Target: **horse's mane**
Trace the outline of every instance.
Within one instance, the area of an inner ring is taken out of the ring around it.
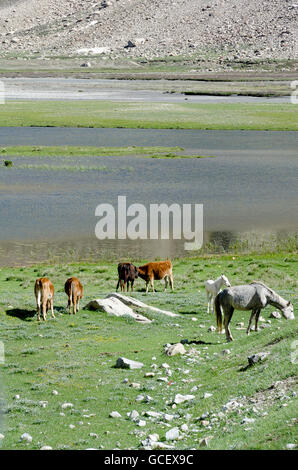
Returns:
[[[267,290],[273,294],[276,294],[276,292],[274,291],[262,282],[260,281],[252,281],[250,284],[250,285],[255,284],[261,285],[262,286],[267,289]]]

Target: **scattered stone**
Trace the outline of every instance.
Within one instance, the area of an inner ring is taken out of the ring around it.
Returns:
[[[286,446],[286,448],[290,450],[296,448],[296,444],[292,443],[288,443]]]
[[[30,443],[32,442],[32,436],[28,433],[24,433],[23,435],[22,433],[21,440],[22,440],[26,441]]]
[[[190,395],[188,395],[176,394],[174,401],[174,404],[180,404],[185,402],[186,401],[190,401],[196,398],[194,397],[196,396],[188,394]]]
[[[144,377],[149,378],[147,377],[151,378],[155,376],[155,373],[153,372],[148,372],[146,373],[145,373]]]
[[[264,360],[268,357],[270,353],[268,352],[259,352],[261,353],[254,354],[248,357],[248,362],[250,366],[251,366],[259,362]]]
[[[183,432],[187,432],[189,429],[188,425],[185,423],[181,425],[181,429]]]
[[[94,47],[92,48],[82,48],[77,50],[76,52],[79,54],[87,54],[85,55],[93,54],[95,55],[106,54],[110,52],[110,48],[108,47]]]
[[[131,360],[124,357],[119,357],[116,362],[116,368],[134,369],[138,369],[143,367],[144,365],[143,363]]]
[[[216,327],[212,326],[210,326],[207,331],[210,332],[215,332],[216,331]]]
[[[235,400],[232,400],[228,402],[222,407],[223,412],[224,411],[232,411],[238,408],[243,406],[243,405]]]
[[[165,348],[165,353],[170,357],[178,354],[182,354],[182,355],[186,353],[186,351],[183,345],[184,344],[178,343],[175,344]]]
[[[57,396],[58,395],[58,391],[54,390],[52,392],[53,395]]]
[[[141,419],[137,419],[139,420],[136,420],[136,424],[141,427],[145,427],[146,425],[146,421]]]
[[[202,420],[201,423],[202,426],[207,427],[210,423],[210,421],[206,420]]]
[[[94,310],[104,312],[118,317],[127,316],[134,318],[136,321],[144,323],[151,323],[151,320],[141,315],[134,312],[129,306],[124,303],[118,298],[111,295],[104,299],[96,299],[89,302],[84,308],[88,310]]]
[[[80,66],[80,67],[84,67],[88,68],[91,67],[91,63],[89,62],[84,62],[86,63],[82,63]]]
[[[255,419],[254,418],[250,418],[244,417],[241,423],[242,424],[251,424],[255,422]]]
[[[138,411],[134,410],[131,410],[133,411],[127,413],[128,418],[133,421],[135,421],[139,416],[139,415]]]
[[[5,434],[0,433],[0,440],[3,440],[5,436],[3,435]]]
[[[148,417],[155,418],[157,418],[161,416],[162,414],[161,412],[151,411],[145,411],[144,415]]]
[[[163,363],[161,366],[161,368],[169,369],[170,367],[167,363]]]
[[[163,416],[163,419],[168,422],[169,422],[173,420],[175,416],[170,414],[165,413]]]
[[[205,399],[209,398],[213,396],[213,394],[208,392],[205,392],[204,395],[204,399]]]
[[[46,450],[44,451],[53,450],[51,446],[50,446],[44,445],[46,446],[43,446],[39,449],[42,450]]]
[[[70,429],[74,429],[75,427],[75,425],[71,424],[69,426]]]
[[[231,350],[227,349],[225,349],[221,351],[222,356],[223,355],[227,355],[231,354]]]
[[[129,386],[136,389],[140,389],[141,385],[140,383],[136,383],[132,382]]]
[[[110,293],[106,298],[106,299],[113,298],[117,299],[123,304],[129,306],[133,306],[139,308],[147,309],[154,311],[154,312],[163,314],[172,317],[174,317],[181,316],[177,314],[170,311],[163,310],[156,307],[151,306],[134,298],[127,296],[125,296],[119,293]]]
[[[71,403],[63,403],[61,406],[62,410],[63,409],[73,408],[74,405]]]
[[[271,318],[277,319],[281,319],[282,318],[280,313],[276,311],[272,311],[274,312],[271,312],[270,317]]]
[[[169,441],[175,440],[179,438],[180,433],[178,427],[175,427],[166,432],[166,440]]]
[[[209,445],[209,443],[212,438],[212,436],[208,437],[207,437],[199,440],[199,446],[202,447],[208,447]]]
[[[114,418],[120,418],[121,416],[121,414],[119,412],[115,411],[111,412],[109,415],[109,417]]]

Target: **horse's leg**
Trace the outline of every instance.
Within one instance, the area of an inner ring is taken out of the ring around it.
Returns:
[[[216,294],[212,294],[211,299],[211,310],[213,314],[215,313],[214,309],[214,305]]]
[[[261,309],[259,309],[256,311],[255,326],[255,331],[259,331],[258,328],[258,322],[260,314]]]
[[[229,308],[225,310],[224,317],[224,324],[226,335],[227,342],[228,341],[233,341],[233,337],[232,337],[229,325],[234,311],[234,309],[231,305]]]
[[[248,336],[250,334],[251,326],[253,320],[257,312],[256,310],[252,310],[252,311],[249,322],[246,333],[247,333]]]
[[[207,312],[209,315],[210,300],[210,295],[208,291],[206,291],[207,299]]]

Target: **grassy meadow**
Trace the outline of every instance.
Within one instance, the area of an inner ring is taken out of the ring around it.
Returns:
[[[223,103],[203,104],[191,103],[119,102],[83,100],[81,101],[8,101],[1,107],[0,120],[0,126],[30,126],[53,127],[83,127],[106,128],[142,128],[175,129],[241,130],[297,130],[297,107],[289,103],[280,104],[270,103]]]
[[[297,399],[295,395],[297,367],[293,358],[297,335],[297,320],[269,319],[269,314],[275,308],[269,307],[262,311],[261,330],[247,337],[245,330],[249,317],[249,312],[234,311],[231,328],[235,341],[227,344],[224,335],[207,331],[211,325],[215,326],[215,316],[207,314],[204,287],[205,279],[218,277],[222,272],[227,275],[232,285],[249,282],[256,279],[263,281],[285,298],[292,301],[297,313],[297,256],[289,253],[254,255],[207,255],[194,258],[173,260],[174,292],[163,292],[163,282],[155,281],[157,292],[145,294],[145,282],[138,278],[132,296],[149,304],[178,313],[179,317],[170,317],[150,311],[138,310],[152,320],[152,324],[140,324],[126,317],[118,318],[102,313],[81,309],[78,315],[68,315],[64,281],[72,275],[79,277],[85,287],[82,307],[91,299],[104,297],[115,290],[117,278],[117,262],[43,265],[0,269],[0,337],[5,349],[5,361],[0,366],[4,415],[2,449],[38,449],[46,445],[56,449],[140,449],[148,434],[157,433],[160,441],[177,449],[198,449],[202,438],[211,437],[208,449],[285,449],[288,443],[297,443]],[[54,309],[57,318],[37,323],[33,290],[35,278],[46,275],[55,285]],[[127,370],[115,368],[116,359],[121,356],[143,362],[143,369]],[[185,344],[186,354],[169,357],[164,354],[164,344],[188,340]],[[268,359],[248,368],[247,356],[261,351],[270,352]],[[165,442],[165,432],[174,427],[180,428],[179,440]],[[172,406],[177,393],[195,395],[191,401]],[[146,423],[142,428],[126,416],[134,409]],[[223,408],[226,403],[235,398],[240,406],[232,411]],[[20,440],[22,433],[29,433],[32,437],[32,443]],[[159,418],[147,417],[146,412],[151,411],[161,412]],[[111,411],[119,411],[121,418],[109,418]],[[167,376],[163,363],[168,364],[172,374]],[[62,409],[63,403],[72,403],[72,408]],[[138,402],[138,395],[144,395],[144,400]],[[153,376],[145,377],[146,372],[153,372]],[[137,260],[136,266],[147,260]],[[245,417],[254,420],[245,423]]]

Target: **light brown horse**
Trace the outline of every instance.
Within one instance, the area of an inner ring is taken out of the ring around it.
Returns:
[[[73,314],[74,314],[79,311],[79,304],[80,300],[83,296],[83,287],[80,281],[75,277],[70,277],[65,283],[65,292],[68,296],[68,300],[69,314],[71,314],[71,307],[73,307]]]
[[[42,306],[43,321],[46,321],[46,316],[47,312],[51,307],[52,318],[56,318],[55,317],[53,309],[54,287],[50,280],[44,277],[45,278],[39,278],[36,280],[34,290],[36,299],[37,307],[37,320],[40,321],[40,311]]]

